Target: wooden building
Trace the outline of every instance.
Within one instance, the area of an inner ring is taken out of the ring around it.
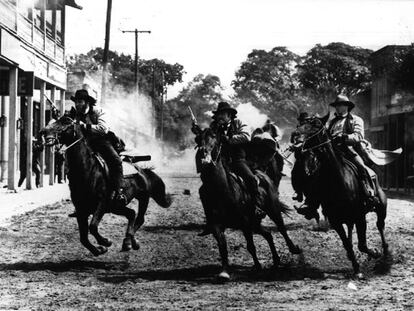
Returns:
[[[413,46],[393,46],[386,46],[372,54],[372,66],[373,80],[371,98],[371,124],[369,130],[369,137],[371,142],[375,148],[392,150],[401,147],[403,148],[403,152],[398,160],[380,169],[379,174],[381,184],[387,189],[399,191],[410,191],[413,189],[414,173],[414,94],[400,90],[395,85],[393,75],[395,75],[395,69],[402,57]]]
[[[27,155],[26,160],[27,176],[31,176],[32,146],[32,138],[47,123],[49,105],[46,99],[45,95],[58,104],[63,112],[66,86],[65,47],[65,12],[68,6],[81,9],[73,0],[0,0],[0,96],[1,100],[0,113],[0,158],[1,164],[0,181],[4,181],[7,175],[7,184],[9,189],[14,190],[16,186],[15,176],[19,166],[19,156],[24,150]],[[41,181],[42,186],[45,162],[49,164],[49,185],[54,183],[54,161],[53,157],[54,153],[50,151],[42,153],[41,159],[42,172]],[[26,188],[31,190],[32,184],[31,178],[26,178]],[[45,154],[49,155],[45,161]]]

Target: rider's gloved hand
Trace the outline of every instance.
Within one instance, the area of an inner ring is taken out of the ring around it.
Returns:
[[[345,143],[344,142],[344,136],[343,134],[340,134],[336,135],[334,138],[333,136],[332,142],[337,145]]]
[[[200,134],[201,130],[200,126],[197,124],[193,122],[192,124],[191,131],[195,134],[197,135]]]

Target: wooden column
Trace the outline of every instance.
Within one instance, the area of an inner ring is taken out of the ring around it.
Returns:
[[[61,114],[61,116],[63,116],[65,112],[65,90],[60,90],[60,104],[58,108]]]
[[[33,144],[32,140],[33,134],[33,100],[32,96],[28,96],[27,99],[27,120],[25,129],[26,139],[27,139],[26,150],[27,157],[26,158],[26,189],[29,190],[33,188],[32,185],[32,170],[33,148]]]
[[[0,128],[0,163],[1,169],[0,178],[0,182],[4,182],[7,175],[6,172],[7,168],[8,154],[8,146],[7,142],[8,134],[8,119],[7,119],[4,125],[4,127]],[[1,116],[8,118],[8,98],[5,97],[7,96],[1,96]]]
[[[40,126],[41,130],[45,125],[45,105],[46,103],[44,95],[46,91],[46,82],[42,81],[40,81]],[[40,182],[40,187],[43,187],[44,183],[45,160],[45,153],[43,150],[40,155],[40,165],[41,169]]]
[[[55,172],[55,164],[54,153],[55,149],[54,146],[51,146],[50,148],[49,161],[49,185],[53,185],[54,184]],[[56,87],[52,85],[51,90],[50,98],[53,103],[55,103],[56,95]]]
[[[16,126],[17,112],[17,87],[18,71],[17,67],[10,67],[9,72],[9,114],[8,118],[9,122],[9,139],[8,162],[8,190],[15,190],[16,188],[15,178],[16,166],[16,140],[17,130]]]

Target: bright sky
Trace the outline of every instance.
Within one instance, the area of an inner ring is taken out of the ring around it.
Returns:
[[[231,92],[230,84],[238,67],[252,49],[263,49],[268,50],[276,46],[285,46],[295,53],[304,54],[317,43],[342,42],[376,50],[386,45],[397,44],[405,45],[414,42],[414,0],[263,0],[153,0],[149,1],[137,0],[113,0],[111,30],[110,49],[134,55],[134,34],[123,34],[120,30],[151,30],[151,34],[142,34],[139,38],[139,56],[145,59],[160,58],[171,63],[177,62],[183,65],[187,73],[184,78],[185,83],[199,73],[217,75],[227,89],[226,94]],[[75,0],[84,9],[80,11],[69,7],[67,15],[66,44],[68,54],[86,52],[92,48],[104,45],[106,6],[107,0]],[[176,95],[182,86],[176,86],[169,89],[169,97]]]

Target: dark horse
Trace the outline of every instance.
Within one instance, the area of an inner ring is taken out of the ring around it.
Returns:
[[[104,214],[108,212],[124,216],[128,219],[128,225],[123,243],[122,250],[127,251],[132,249],[139,250],[139,245],[134,236],[143,223],[150,196],[162,207],[169,207],[171,203],[170,195],[166,194],[164,181],[150,169],[142,169],[136,166],[136,174],[129,177],[124,178],[124,189],[129,203],[135,197],[139,203],[137,216],[135,210],[127,207],[120,207],[112,203],[110,196],[111,190],[107,173],[90,147],[84,134],[84,130],[69,117],[64,116],[55,122],[50,124],[43,129],[47,145],[53,145],[59,142],[67,146],[66,153],[68,168],[68,176],[72,202],[75,206],[80,235],[80,241],[93,255],[97,256],[107,252],[107,247],[111,246],[112,242],[98,233],[98,226]],[[93,216],[89,228],[90,233],[96,238],[99,246],[94,245],[88,240],[88,218],[92,214]]]
[[[261,234],[265,238],[269,245],[272,255],[275,268],[280,264],[280,259],[274,244],[272,234],[260,224],[263,217],[256,214],[249,205],[250,199],[243,184],[233,175],[226,170],[220,156],[221,147],[217,145],[217,141],[214,133],[209,129],[205,129],[200,136],[198,155],[201,161],[201,179],[203,183],[199,190],[200,197],[202,202],[208,224],[214,236],[217,241],[222,262],[222,270],[218,277],[223,280],[228,280],[230,277],[228,273],[228,255],[226,242],[224,231],[227,228],[241,229],[247,242],[247,248],[254,260],[254,267],[261,270],[261,266],[256,254],[255,246],[253,240],[253,233]],[[293,244],[287,233],[282,216],[282,212],[287,213],[288,207],[278,200],[278,190],[268,176],[257,171],[256,174],[260,179],[259,189],[263,198],[262,210],[276,223],[280,233],[283,235],[291,253],[297,254],[301,253],[300,248]]]
[[[371,257],[376,258],[380,257],[380,253],[375,250],[370,249],[367,245],[366,232],[367,227],[366,220],[366,215],[367,211],[364,205],[364,196],[355,166],[333,147],[325,126],[328,116],[321,118],[313,117],[296,130],[303,136],[304,142],[302,148],[302,154],[308,173],[317,175],[317,180],[311,188],[318,193],[324,214],[328,219],[332,227],[339,235],[347,252],[348,257],[351,261],[353,266],[354,272],[358,277],[361,277],[359,265],[355,257],[352,242],[352,233],[354,226],[356,226],[358,241],[358,247],[360,251],[366,253]],[[387,206],[387,200],[386,196],[377,182],[376,183],[377,193],[380,203],[376,205],[375,210],[377,217],[377,227],[381,237],[384,254],[388,253],[388,246],[385,240],[384,230]],[[348,232],[348,236],[343,226],[347,224]]]

